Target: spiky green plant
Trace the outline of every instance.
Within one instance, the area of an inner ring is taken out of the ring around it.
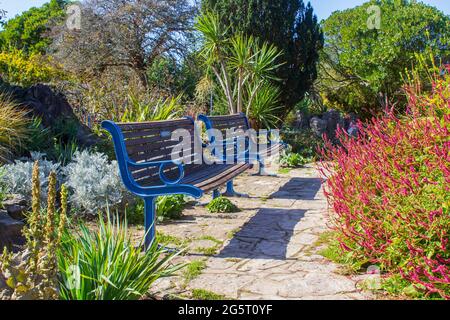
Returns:
[[[164,100],[159,99],[159,100],[152,102],[143,102],[138,99],[134,96],[130,94],[129,99],[130,103],[126,110],[121,118],[121,122],[134,122],[155,121],[172,119],[181,116],[183,109],[181,104],[182,94],[176,97],[168,98]]]
[[[106,222],[100,215],[98,230],[90,230],[82,221],[74,229],[80,231],[76,234],[68,232],[63,233],[61,248],[58,252],[58,257],[60,273],[60,298],[66,300],[134,300],[139,299],[146,295],[154,281],[162,277],[169,277],[185,265],[171,263],[177,253],[169,253],[159,247],[155,240],[145,252],[141,252],[142,242],[137,246],[132,242],[128,233],[126,221],[121,223],[117,218],[114,223],[109,217]]]
[[[255,129],[266,128],[270,129],[276,127],[277,122],[281,119],[275,115],[279,113],[279,109],[281,105],[280,98],[280,89],[269,82],[265,82],[259,86],[254,97],[252,105],[249,111],[250,118],[254,120],[255,124]],[[249,95],[255,89],[251,88],[249,90]]]
[[[227,29],[221,25],[217,14],[210,12],[205,12],[197,18],[195,28],[200,32],[203,37],[203,45],[199,53],[200,57],[204,61],[208,75],[213,75],[217,82],[223,96],[226,100],[228,108],[230,114],[242,112],[249,114],[254,104],[254,100],[259,91],[266,81],[273,80],[278,80],[274,75],[277,68],[282,65],[278,61],[282,54],[276,47],[267,43],[262,43],[256,38],[240,34],[236,34],[230,37],[227,36]],[[202,83],[206,82],[203,78]]]
[[[8,96],[0,92],[0,161],[3,161],[9,158],[21,145],[28,137],[27,125],[29,121],[27,117],[27,112],[23,109]]]

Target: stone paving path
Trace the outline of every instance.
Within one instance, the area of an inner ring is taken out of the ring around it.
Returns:
[[[189,297],[189,293],[194,289],[204,289],[234,299],[371,299],[370,294],[357,289],[357,283],[362,277],[349,277],[338,273],[338,266],[317,254],[318,248],[314,246],[320,234],[328,230],[326,219],[327,205],[316,170],[310,166],[305,168],[293,170],[286,174],[281,174],[277,177],[261,177],[244,175],[235,181],[237,191],[247,193],[252,197],[248,199],[231,199],[242,211],[238,213],[222,215],[209,214],[203,207],[195,207],[185,210],[183,220],[159,226],[158,230],[165,234],[189,241],[189,254],[179,258],[183,260],[202,260],[206,262],[206,268],[194,279],[187,281],[182,276],[163,279],[153,288],[153,293],[160,294],[172,293],[181,297]],[[215,256],[204,256],[205,248],[217,249]]]

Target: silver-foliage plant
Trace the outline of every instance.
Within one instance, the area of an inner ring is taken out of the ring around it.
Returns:
[[[49,161],[44,159],[44,154],[36,152],[31,152],[31,159],[16,160],[14,163],[5,165],[2,169],[3,175],[0,177],[1,183],[6,189],[7,193],[14,194],[18,194],[30,201],[32,196],[31,191],[33,164],[37,159],[39,162],[39,176],[41,191],[41,199],[42,203],[46,203],[46,198],[48,190],[48,177],[52,171],[56,173],[58,184],[62,182],[61,168],[60,164]]]
[[[85,151],[76,152],[72,161],[62,170],[65,177],[65,184],[69,187],[70,193],[70,202],[72,206],[82,211],[90,213],[94,213],[99,210],[119,204],[125,195],[126,191],[120,179],[117,161],[110,162],[105,154]]]

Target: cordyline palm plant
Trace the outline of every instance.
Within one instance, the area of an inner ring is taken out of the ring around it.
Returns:
[[[214,75],[226,99],[230,114],[244,112],[248,115],[250,114],[259,90],[265,86],[268,90],[267,83],[271,81],[275,81],[279,80],[274,75],[274,71],[280,66],[277,62],[282,53],[274,46],[266,43],[260,44],[259,40],[251,36],[246,36],[241,34],[237,34],[229,38],[227,36],[227,29],[222,27],[216,14],[209,12],[205,12],[197,19],[196,28],[203,36],[204,42],[199,54],[207,67],[207,77]],[[274,101],[278,99],[278,93],[273,95]],[[270,88],[277,92],[276,87],[272,85]]]

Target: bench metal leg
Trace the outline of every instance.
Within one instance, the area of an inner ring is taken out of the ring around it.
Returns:
[[[270,174],[265,171],[265,168],[264,161],[259,160],[258,162],[259,166],[258,171],[257,173],[253,174],[253,176],[268,176],[277,177],[277,174]]]
[[[144,221],[145,227],[145,247],[146,249],[150,247],[155,239],[156,231],[155,233],[156,228],[155,223],[156,223],[155,214],[156,214],[155,207],[155,203],[156,197],[148,197],[144,199],[145,205],[145,223]]]
[[[213,200],[221,196],[221,194],[219,190],[218,189],[214,189],[216,190],[213,190],[212,195],[212,200]],[[205,207],[206,206],[210,203],[210,201],[208,202],[197,202],[197,204],[195,206]]]
[[[212,198],[215,199],[221,196],[220,191],[218,189],[214,189],[216,190],[213,190]]]
[[[227,182],[226,192],[223,195],[223,196],[228,197],[241,197],[248,198],[249,196],[249,195],[236,192],[234,189],[234,184],[233,180],[229,180],[231,181]]]

